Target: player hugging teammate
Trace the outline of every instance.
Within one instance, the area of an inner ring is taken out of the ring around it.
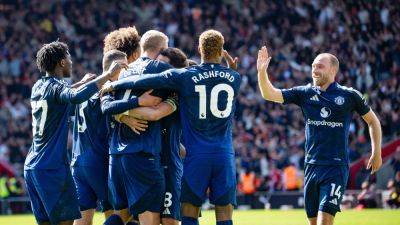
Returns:
[[[168,48],[168,36],[158,31],[150,30],[140,36],[135,27],[126,27],[111,32],[104,38],[103,74],[99,76],[88,74],[78,83],[71,85],[61,79],[70,76],[72,64],[67,45],[59,41],[45,44],[37,53],[37,64],[40,71],[46,73],[33,85],[31,98],[32,112],[33,142],[25,162],[24,174],[34,214],[39,224],[60,224],[91,225],[95,209],[99,207],[105,214],[105,224],[177,225],[181,220],[183,225],[197,225],[201,206],[208,197],[215,206],[216,225],[231,225],[233,209],[236,204],[236,173],[234,153],[232,142],[232,125],[241,78],[237,70],[237,58],[233,59],[223,48],[224,38],[220,32],[209,29],[200,35],[198,47],[202,63],[197,65],[189,60],[183,52],[175,48]],[[375,172],[381,165],[381,133],[379,121],[358,91],[344,87],[333,81],[340,64],[335,56],[326,53],[318,55],[312,64],[314,84],[281,90],[274,87],[269,80],[266,71],[271,58],[264,46],[259,52],[257,64],[259,85],[263,98],[280,103],[293,103],[300,106],[306,119],[306,154],[305,187],[306,210],[310,225],[330,225],[339,207],[347,183],[348,171],[347,139],[352,112],[358,112],[368,124],[372,142],[372,155],[368,166]],[[67,154],[68,121],[73,114],[73,149],[71,169]],[[228,67],[221,65],[222,57],[227,61]]]
[[[189,61],[183,52],[175,48],[168,48],[168,37],[159,31],[151,30],[140,36],[134,27],[126,27],[114,31],[107,35],[104,41],[103,74],[97,77],[92,74],[87,74],[81,82],[71,85],[61,79],[71,75],[71,60],[67,45],[58,41],[44,45],[37,53],[37,64],[44,76],[34,84],[31,96],[34,140],[25,164],[25,176],[34,214],[39,224],[92,224],[95,209],[99,207],[105,214],[107,224],[180,224],[197,224],[200,207],[206,196],[206,189],[211,188],[210,199],[216,206],[218,224],[232,224],[231,218],[235,197],[236,182],[231,130],[236,98],[240,84],[241,76],[235,71],[219,64],[224,55],[232,67],[236,62],[223,49],[224,38],[218,31],[206,31],[200,37],[200,52],[203,63],[189,67]],[[112,87],[118,79],[131,85],[130,80],[143,80],[145,85],[138,87],[116,86],[113,92],[102,95],[97,91],[107,81]],[[73,114],[73,150],[71,168],[68,160],[66,146],[68,131],[68,120]],[[158,81],[157,76],[164,85],[147,83],[146,78]],[[184,165],[181,156],[185,153],[183,144],[188,152]],[[182,219],[180,201],[184,201]],[[181,180],[184,184],[181,197]],[[168,78],[172,75],[164,84],[163,78]]]

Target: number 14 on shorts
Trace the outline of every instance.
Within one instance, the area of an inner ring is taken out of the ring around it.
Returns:
[[[331,188],[330,197],[336,197],[329,201],[329,202],[333,204],[338,205],[338,198],[339,200],[342,194],[340,190],[341,189],[341,185],[337,185],[333,183],[331,183]]]

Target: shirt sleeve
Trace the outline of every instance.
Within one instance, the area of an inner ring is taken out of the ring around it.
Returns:
[[[370,108],[365,98],[364,97],[358,90],[352,89],[352,92],[354,104],[354,109],[358,114],[362,116],[369,112],[370,110]]]
[[[182,70],[171,69],[158,74],[147,74],[144,76],[135,76],[127,77],[111,83],[114,90],[142,88],[143,89],[149,89],[153,88],[162,89],[179,90],[181,87],[180,83],[181,79],[178,79],[181,75]]]
[[[127,99],[115,100],[114,96],[111,94],[105,94],[101,99],[101,109],[103,113],[103,114],[114,115],[119,114],[131,109],[135,108],[139,106],[138,98],[135,96],[130,97],[132,98]]]
[[[90,82],[78,88],[71,88],[69,85],[60,83],[60,84],[55,87],[55,96],[56,102],[61,103],[66,103],[79,104],[87,100],[92,96],[98,91],[98,88],[95,82]]]
[[[305,91],[304,87],[300,86],[296,87],[295,87],[288,89],[282,89],[282,93],[284,101],[283,103],[285,104],[289,104],[292,103],[297,105],[301,105],[303,97],[305,93]]]

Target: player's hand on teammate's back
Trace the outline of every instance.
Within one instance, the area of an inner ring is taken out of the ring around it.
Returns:
[[[154,90],[152,89],[148,91],[147,91],[140,96],[138,100],[139,104],[139,106],[148,106],[150,107],[155,106],[161,103],[162,99],[160,97],[152,96],[151,93]]]
[[[268,50],[266,46],[263,46],[258,52],[257,64],[257,68],[258,72],[265,72],[267,69],[269,65],[271,58],[271,57],[268,52]]]
[[[96,78],[96,74],[88,73],[79,81],[79,82],[83,84],[87,83],[87,82],[91,81]]]
[[[372,154],[367,165],[367,169],[371,169],[371,174],[375,173],[380,168],[382,164],[382,159],[380,154]]]
[[[123,61],[120,61],[116,60],[118,61],[113,61],[110,66],[107,72],[106,73],[108,77],[111,77],[118,76],[122,69],[127,69],[128,67],[127,63]]]
[[[121,117],[121,122],[125,124],[131,128],[133,132],[137,133],[135,134],[140,134],[140,132],[144,132],[148,126],[147,123],[149,123],[145,120],[141,120],[133,117],[127,116],[126,115]]]
[[[112,84],[111,83],[113,82],[107,82],[109,83],[105,83],[102,87],[100,91],[100,96],[102,96],[107,93],[112,92],[113,90]]]
[[[238,57],[236,57],[233,59],[231,55],[225,50],[223,50],[222,55],[226,62],[227,62],[228,66],[228,68],[235,70],[237,70],[238,66]]]
[[[83,85],[95,79],[96,77],[96,75],[91,73],[86,73],[88,74],[85,74],[83,78],[79,81],[76,83],[71,85],[71,88],[78,88]]]

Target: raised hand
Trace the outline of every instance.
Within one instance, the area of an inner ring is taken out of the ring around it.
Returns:
[[[107,73],[106,73],[109,78],[114,77],[118,75],[122,69],[127,69],[128,67],[127,63],[123,61],[113,61],[108,70]]]
[[[83,84],[84,84],[96,78],[96,75],[91,73],[87,73],[79,82]]]
[[[238,66],[238,57],[236,57],[233,59],[226,50],[223,50],[222,55],[226,62],[227,62],[228,66],[228,68],[235,70],[237,70]]]
[[[147,91],[140,96],[138,100],[139,102],[139,106],[155,106],[161,103],[162,99],[160,97],[152,96],[151,93],[154,90],[152,89],[148,91]]]
[[[258,72],[265,72],[267,69],[269,65],[271,58],[271,57],[268,52],[268,50],[266,46],[263,46],[258,52],[257,64],[257,68]]]

